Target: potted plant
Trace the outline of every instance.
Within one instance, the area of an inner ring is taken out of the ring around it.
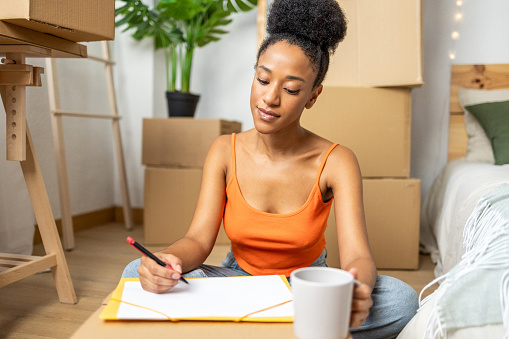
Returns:
[[[156,7],[151,8],[140,0],[121,0],[126,3],[115,10],[116,26],[126,26],[125,31],[133,29],[132,37],[137,40],[148,38],[153,38],[155,42],[155,49],[163,49],[165,58],[167,86],[166,91],[170,116],[193,116],[200,95],[190,93],[190,82],[193,58],[195,48],[204,46],[211,42],[220,40],[220,36],[226,33],[222,28],[232,22],[230,15],[235,12],[248,11],[256,7],[258,0],[160,0]]]

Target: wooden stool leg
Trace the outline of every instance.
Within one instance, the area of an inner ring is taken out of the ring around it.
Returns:
[[[47,254],[56,254],[57,265],[51,268],[59,299],[63,303],[68,303],[73,304],[77,303],[77,299],[57,229],[49,200],[41,172],[35,152],[29,129],[27,124],[26,129],[26,161],[20,162],[32,205],[39,228],[42,240]]]
[[[26,123],[26,87],[23,85],[12,85],[10,86],[3,86],[2,99],[6,113],[6,146],[7,160],[18,161],[25,161],[26,145]],[[20,65],[25,64],[25,54],[21,53],[7,53],[7,58]],[[17,77],[13,76],[10,80],[12,84],[16,84]]]

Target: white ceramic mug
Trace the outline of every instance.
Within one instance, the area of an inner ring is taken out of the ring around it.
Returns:
[[[323,267],[307,267],[295,270],[291,274],[291,281],[293,297],[294,311],[294,332],[298,339],[344,339],[348,336],[354,281],[354,277],[349,272],[335,268]]]

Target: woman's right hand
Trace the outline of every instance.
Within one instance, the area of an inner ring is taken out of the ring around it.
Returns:
[[[177,285],[182,274],[182,263],[181,259],[171,254],[159,253],[155,253],[155,255],[169,266],[165,267],[158,264],[153,260],[145,256],[141,258],[141,263],[138,269],[140,282],[144,290],[154,293],[164,293]]]

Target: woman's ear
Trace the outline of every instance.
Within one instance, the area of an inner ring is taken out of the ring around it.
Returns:
[[[321,93],[323,89],[323,85],[319,85],[313,90],[310,98],[307,102],[305,106],[306,109],[310,109],[315,103],[318,97]]]

